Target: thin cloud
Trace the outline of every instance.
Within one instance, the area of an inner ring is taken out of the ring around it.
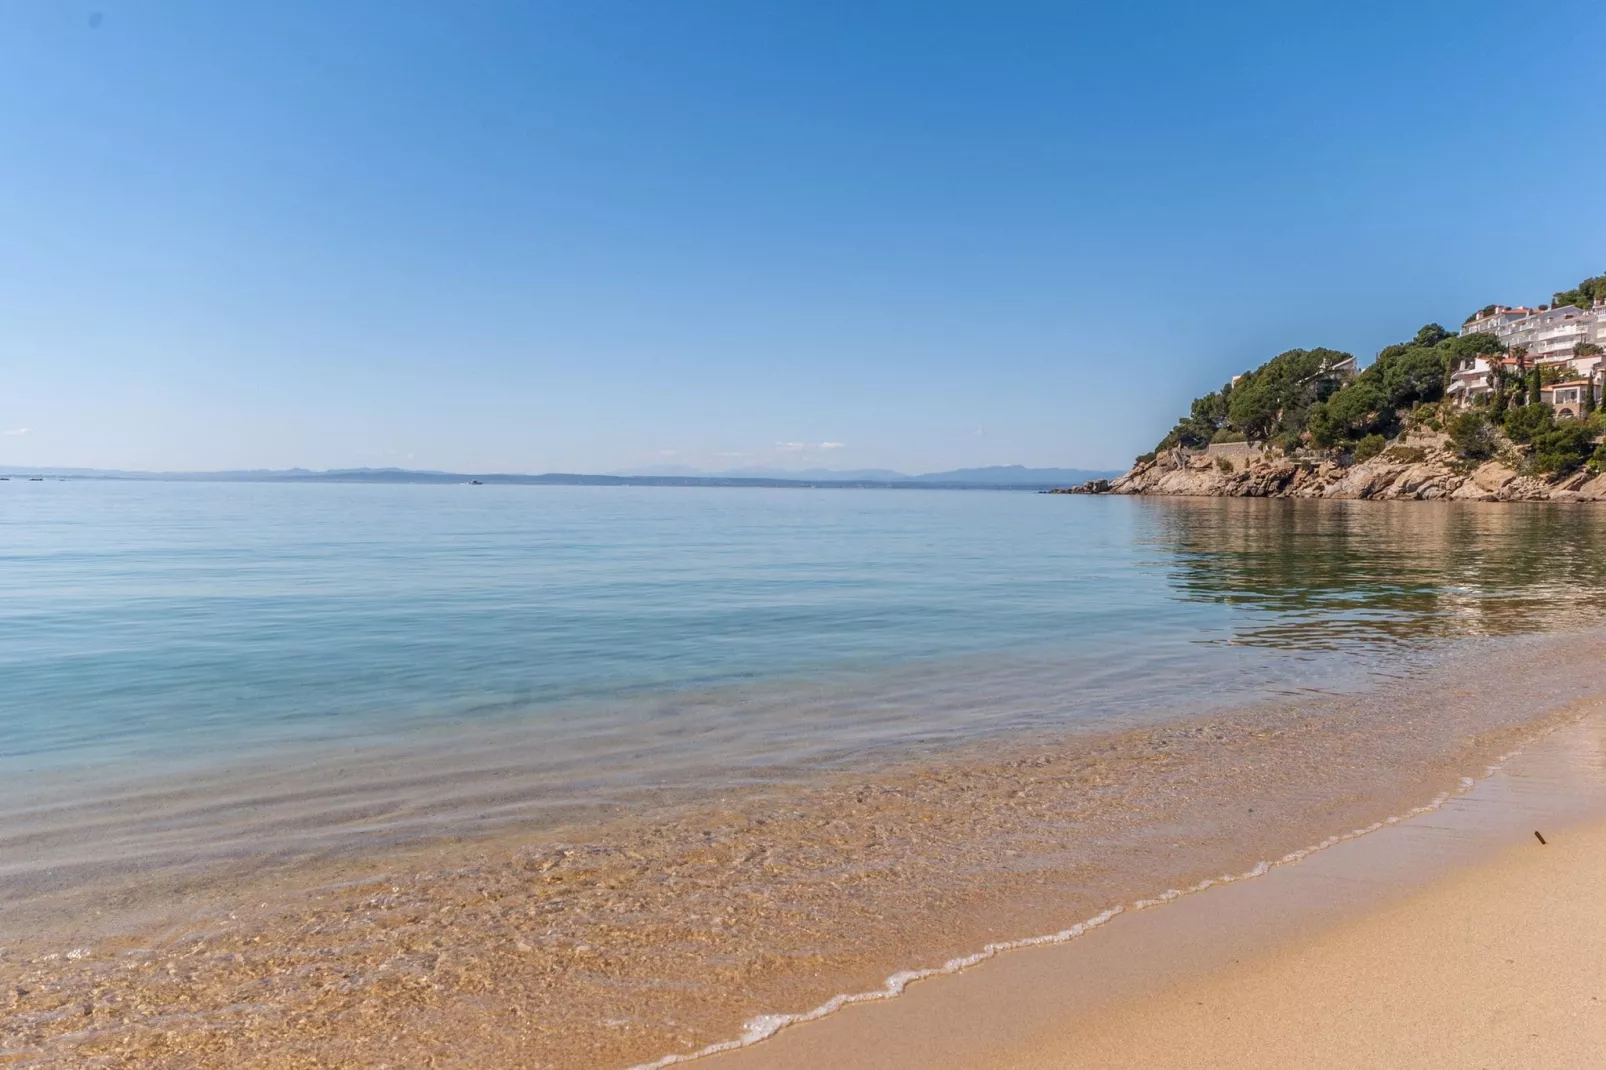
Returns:
[[[840,442],[828,441],[816,443],[787,441],[775,443],[775,449],[782,453],[799,453],[835,450],[845,448],[847,444]]]
[[[24,436],[28,434],[31,429],[24,427],[4,431],[3,434],[7,436],[11,436],[15,437]]]

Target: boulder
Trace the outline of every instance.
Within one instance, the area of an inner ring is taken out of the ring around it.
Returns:
[[[1489,461],[1478,467],[1471,475],[1470,480],[1478,489],[1495,495],[1516,477],[1517,473],[1510,467],[1497,461]]]
[[[1543,501],[1549,498],[1550,488],[1545,482],[1535,477],[1527,476],[1517,476],[1503,484],[1496,494],[1497,501]]]
[[[1497,497],[1494,492],[1483,488],[1474,480],[1469,478],[1456,489],[1450,496],[1453,500],[1462,501],[1496,501]]]
[[[1328,486],[1325,497],[1345,499],[1374,498],[1392,485],[1404,469],[1400,466],[1376,460],[1351,467],[1337,480]]]

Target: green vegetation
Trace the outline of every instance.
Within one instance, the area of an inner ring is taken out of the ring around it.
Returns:
[[[1542,385],[1548,386],[1558,382],[1570,381],[1577,378],[1577,373],[1571,365],[1567,364],[1547,365],[1541,368],[1536,368],[1536,372],[1540,375]]]
[[[1592,421],[1578,420],[1563,420],[1532,436],[1532,467],[1538,473],[1550,475],[1566,475],[1584,465],[1597,450],[1594,439],[1599,429]]]
[[[1326,349],[1287,351],[1243,378],[1232,388],[1227,403],[1227,415],[1234,429],[1243,433],[1247,440],[1266,442],[1274,437],[1302,430],[1310,408],[1334,392],[1340,383],[1331,369],[1341,362],[1351,359],[1349,355]]]
[[[1470,335],[1448,338],[1437,344],[1437,348],[1450,355],[1453,370],[1457,364],[1466,365],[1475,357],[1502,354],[1507,350],[1494,334],[1486,332],[1480,332]]]
[[[1248,440],[1289,451],[1305,445],[1351,449],[1368,436],[1390,436],[1401,426],[1401,414],[1416,405],[1441,400],[1451,373],[1478,356],[1502,354],[1505,350],[1493,335],[1482,333],[1456,338],[1438,324],[1427,324],[1409,341],[1386,347],[1371,366],[1353,378],[1345,371],[1351,355],[1326,348],[1288,350],[1218,391],[1194,400],[1188,413],[1156,447],[1157,451],[1178,447],[1200,449],[1214,441]]]
[[[1225,474],[1230,474],[1234,472],[1234,466],[1232,461],[1226,457],[1222,456],[1216,458],[1216,466],[1218,470]]]
[[[1510,409],[1504,414],[1503,427],[1508,437],[1514,442],[1520,444],[1528,444],[1533,442],[1535,436],[1551,429],[1556,424],[1550,407],[1542,405],[1525,405]]]
[[[1575,289],[1556,293],[1553,299],[1553,305],[1565,305],[1569,304],[1586,309],[1591,308],[1594,301],[1606,299],[1606,274],[1585,279]]]
[[[1504,431],[1513,442],[1531,446],[1530,466],[1534,472],[1549,475],[1565,475],[1599,457],[1606,446],[1596,449],[1595,440],[1601,433],[1602,423],[1598,415],[1584,419],[1556,419],[1549,405],[1529,405],[1507,411],[1504,420]]]
[[[1456,415],[1449,422],[1447,431],[1451,447],[1460,458],[1470,461],[1480,462],[1492,459],[1498,450],[1498,438],[1495,429],[1490,420],[1483,412],[1468,411]]]
[[[1369,460],[1381,453],[1386,445],[1386,439],[1380,434],[1373,433],[1365,436],[1356,443],[1353,453],[1354,460],[1359,463]]]
[[[1140,464],[1171,448],[1202,449],[1213,443],[1246,442],[1291,455],[1305,447],[1329,451],[1329,457],[1350,456],[1357,464],[1379,456],[1402,463],[1426,459],[1427,449],[1388,442],[1407,428],[1446,434],[1448,450],[1465,463],[1481,463],[1502,456],[1514,464],[1520,461],[1525,471],[1555,476],[1586,466],[1593,472],[1606,471],[1606,443],[1597,443],[1606,427],[1592,387],[1583,394],[1580,418],[1556,418],[1551,406],[1543,403],[1542,389],[1577,375],[1569,365],[1530,366],[1525,346],[1506,349],[1492,332],[1457,336],[1430,322],[1408,340],[1384,348],[1373,363],[1357,374],[1350,354],[1324,348],[1288,350],[1214,392],[1194,400],[1188,412]],[[1458,412],[1444,399],[1456,373],[1472,366],[1477,357],[1489,360],[1491,392],[1471,409]],[[1605,273],[1555,295],[1556,304],[1588,308],[1606,297]],[[1605,355],[1599,344],[1584,342],[1575,346],[1574,357]],[[1215,465],[1221,472],[1233,472],[1232,463],[1223,458]]]

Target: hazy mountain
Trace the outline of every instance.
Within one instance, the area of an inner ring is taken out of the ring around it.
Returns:
[[[685,466],[659,465],[613,473],[622,476],[636,476],[735,479],[750,478],[797,481],[959,483],[971,485],[1066,485],[1119,475],[1116,471],[1051,468],[1029,468],[1018,465],[979,467],[913,475],[886,469],[863,469],[841,470],[816,468],[793,470],[764,467],[753,467],[724,470],[700,470]]]
[[[513,473],[472,474],[393,468],[359,468],[316,471],[304,469],[195,472],[145,472],[73,468],[0,468],[0,475],[22,476],[33,475],[80,479],[195,481],[420,483],[466,483],[604,485],[853,486],[1011,488],[1032,489],[1075,484],[1118,474],[1114,472],[1054,468],[1034,469],[1016,465],[953,470],[913,476],[886,469],[859,469],[855,470],[746,468],[717,472],[702,471],[682,466],[653,466],[624,473],[595,475],[570,473],[521,474]]]
[[[652,465],[616,471],[610,474],[625,476],[778,479],[796,481],[860,481],[895,482],[910,481],[913,477],[897,471],[882,469],[837,470],[818,468],[791,470],[768,467],[749,467],[720,470],[704,470],[681,465]]]
[[[623,477],[641,476],[656,477],[703,477],[712,473],[684,465],[657,464],[617,470],[606,474]]]
[[[764,467],[751,467],[723,471],[715,474],[723,477],[744,478],[760,478],[802,480],[900,482],[912,479],[907,474],[885,469],[866,469],[838,470],[815,468],[799,470],[786,470]]]
[[[1093,479],[1114,477],[1122,473],[1114,471],[1053,468],[1029,468],[1017,465],[961,469],[925,474],[913,477],[918,482],[1012,485],[1040,485],[1045,484],[1066,485],[1083,483]]]

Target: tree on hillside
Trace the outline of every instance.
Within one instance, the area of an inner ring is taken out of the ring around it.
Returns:
[[[1233,392],[1229,412],[1232,423],[1251,441],[1266,441],[1276,429],[1277,423],[1283,412],[1282,400],[1276,382],[1256,378],[1243,383]]]
[[[1594,428],[1582,420],[1567,420],[1534,434],[1532,438],[1534,467],[1543,474],[1564,475],[1583,465],[1590,457],[1595,448],[1593,440]]]
[[[1218,432],[1228,425],[1228,404],[1233,388],[1229,382],[1221,390],[1196,399],[1192,403],[1189,415],[1181,419],[1156,448],[1162,450],[1177,447],[1199,449],[1209,444]]]
[[[1556,293],[1554,297],[1554,304],[1558,306],[1570,304],[1580,308],[1589,309],[1596,300],[1606,300],[1606,274],[1586,279],[1573,289]]]
[[[1381,372],[1384,388],[1391,404],[1398,408],[1422,401],[1435,401],[1443,394],[1447,356],[1435,348],[1411,347],[1396,357]]]
[[[1548,430],[1554,426],[1554,417],[1549,406],[1532,404],[1518,408],[1514,408],[1505,413],[1504,426],[1508,436],[1516,443],[1525,444],[1532,442],[1534,436]]]
[[[1438,343],[1436,347],[1449,355],[1452,361],[1464,363],[1480,356],[1488,357],[1506,354],[1507,348],[1493,333],[1480,332],[1464,336],[1447,338]]]
[[[1450,333],[1442,325],[1435,323],[1430,323],[1420,328],[1411,344],[1418,346],[1434,346],[1451,337]]]
[[[1310,430],[1317,445],[1326,447],[1382,430],[1393,422],[1394,414],[1384,390],[1373,377],[1364,377],[1339,391],[1319,407],[1314,407],[1310,414]]]
[[[1537,366],[1535,370],[1540,376],[1541,384],[1547,386],[1560,382],[1570,381],[1577,377],[1577,373],[1570,363],[1557,363]]]
[[[1469,411],[1459,414],[1450,420],[1447,429],[1451,446],[1459,456],[1466,460],[1481,461],[1491,459],[1497,450],[1498,442],[1494,429],[1487,418],[1481,412]]]
[[[1296,434],[1303,430],[1311,407],[1336,392],[1340,384],[1333,368],[1351,359],[1349,354],[1322,348],[1308,350],[1299,349],[1286,351],[1242,378],[1232,391],[1228,408],[1229,421],[1250,440],[1265,442],[1278,435]]]

